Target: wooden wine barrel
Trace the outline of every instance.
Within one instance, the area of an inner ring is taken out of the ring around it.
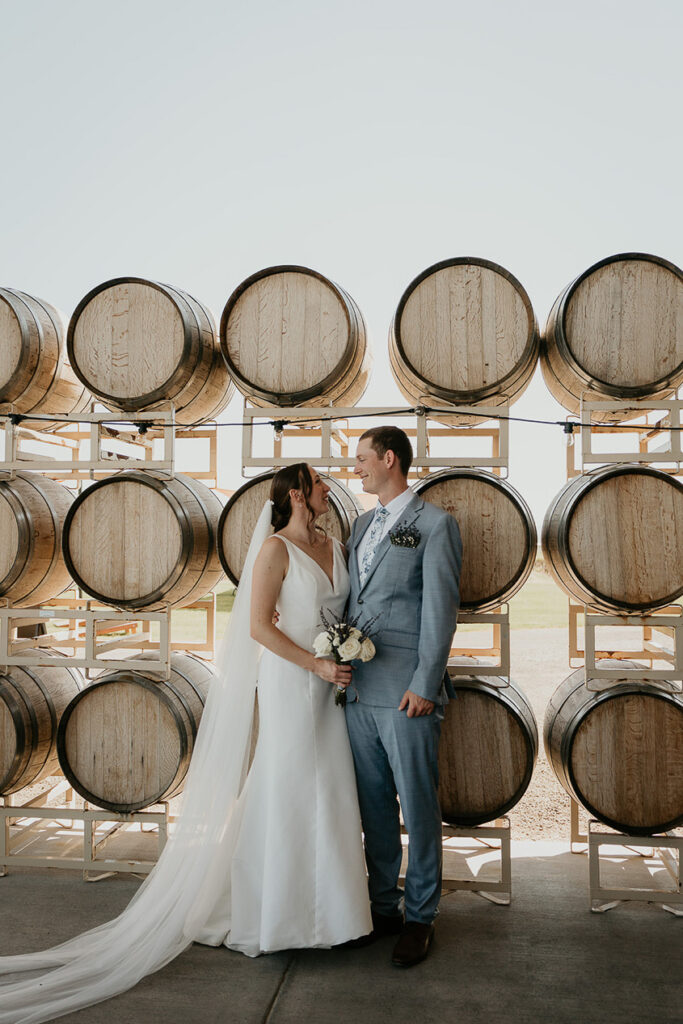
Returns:
[[[49,303],[15,289],[0,288],[0,412],[64,417],[83,411],[92,397],[72,370],[65,358],[64,325],[62,314]],[[58,422],[40,419],[26,424],[40,430],[51,430],[59,426]]]
[[[596,609],[612,613],[645,612],[670,604],[683,595],[683,484],[677,478],[650,467],[636,464],[620,464],[597,469],[568,481],[546,511],[542,533],[542,543],[546,567],[569,596]]]
[[[167,681],[157,674],[145,671],[116,670],[102,675],[75,697],[63,713],[58,730],[58,756],[63,773],[77,792],[87,800],[103,808],[119,812],[131,812],[176,796],[182,789],[189,766],[209,686],[217,674],[211,665],[183,652],[171,655],[171,678]],[[155,658],[151,653],[142,657]]]
[[[512,680],[507,688],[495,684],[491,679],[457,676],[451,673],[451,681],[458,699],[446,705],[439,747],[439,796],[443,821],[453,825],[472,826],[493,820],[503,815],[519,802],[530,782],[538,751],[538,730],[533,710],[520,688]]]
[[[528,295],[517,279],[499,265],[483,259],[460,257],[435,264],[418,275],[402,295],[391,325],[389,340],[390,364],[399,389],[411,404],[438,405],[442,404],[498,406],[521,396],[532,378],[539,352],[538,326]],[[446,414],[435,417],[446,424],[479,424],[483,417],[463,414]]]
[[[221,346],[229,371],[239,390],[256,406],[296,406],[355,405],[367,387],[371,365],[363,316],[353,298],[342,288],[315,271],[299,266],[275,266],[255,273],[239,285],[229,298],[222,315],[220,328]]]
[[[169,285],[133,277],[112,279],[97,286],[82,299],[71,317],[67,338],[69,357],[75,372],[83,382],[109,409],[128,411],[151,410],[170,402],[174,403],[176,422],[183,424],[206,421],[216,417],[232,397],[234,390],[221,355],[213,316],[205,306],[189,294]]]
[[[547,757],[564,789],[592,815],[612,828],[635,835],[658,833],[683,825],[683,699],[666,685],[643,680],[621,680],[616,686],[612,681],[596,692],[589,691],[584,684],[585,671],[581,668],[569,675],[557,688],[547,708],[544,725],[544,741]],[[634,662],[620,662],[624,668],[637,668]]]
[[[541,366],[547,387],[556,399],[572,413],[579,413],[581,397],[594,401],[603,400],[655,399],[668,396],[683,382],[683,272],[667,260],[643,253],[623,253],[600,261],[584,272],[563,291],[553,305],[546,324],[541,348]],[[626,410],[592,414],[596,421],[618,421],[633,414]]]
[[[271,481],[277,470],[272,470],[248,481],[234,493],[222,511],[217,531],[219,555],[224,571],[234,584],[238,584],[255,525],[265,502],[270,497]],[[324,528],[327,534],[345,543],[349,536],[353,522],[364,510],[352,493],[334,478],[325,476],[325,482],[330,486],[329,499],[329,511],[316,522]]]
[[[20,471],[12,475],[6,472],[0,472],[0,596],[9,600],[17,607],[32,606],[51,599],[68,587],[71,581],[61,548],[63,522],[73,500],[73,494],[63,485],[39,473]]]
[[[413,486],[418,495],[453,515],[459,524],[463,547],[463,557],[460,581],[460,607],[464,610],[489,610],[508,600],[522,588],[532,570],[536,555],[537,535],[531,512],[521,495],[506,481],[484,470],[468,469],[450,469],[435,473],[421,479]]]
[[[4,674],[0,674],[0,796],[6,796],[59,771],[57,752],[57,729],[59,720],[66,707],[82,688],[83,680],[80,671],[55,664],[55,667],[12,667]]]
[[[216,530],[222,506],[216,494],[198,481],[178,473],[172,477],[162,471],[128,471],[97,481],[75,499],[64,522],[63,549],[67,565],[78,586],[97,599],[121,608],[156,609],[165,605],[184,606],[202,597],[214,588],[223,575],[216,550]]]

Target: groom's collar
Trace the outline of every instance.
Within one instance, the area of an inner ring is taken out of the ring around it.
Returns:
[[[391,500],[384,506],[386,509],[390,517],[399,516],[415,494],[409,487]]]
[[[397,498],[388,503],[387,508],[400,499],[404,499],[404,503],[400,510],[396,520],[397,523],[406,518],[407,514],[413,511],[419,513],[424,506],[424,500],[409,487],[406,491],[401,493]],[[373,520],[374,512],[373,508],[360,517],[359,527],[353,541],[353,549],[357,548],[360,541]],[[386,540],[386,535],[382,543]]]

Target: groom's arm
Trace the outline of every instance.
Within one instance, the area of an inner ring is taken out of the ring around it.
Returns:
[[[460,599],[459,584],[462,559],[462,546],[459,529],[454,518],[449,515],[439,519],[427,540],[423,558],[423,594],[418,649],[418,663],[409,688],[412,693],[434,704],[438,699],[456,625]]]

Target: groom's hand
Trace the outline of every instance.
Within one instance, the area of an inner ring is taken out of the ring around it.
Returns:
[[[408,689],[404,694],[397,710],[403,710],[407,708],[407,717],[413,717],[427,715],[431,714],[434,709],[434,703],[416,694]]]

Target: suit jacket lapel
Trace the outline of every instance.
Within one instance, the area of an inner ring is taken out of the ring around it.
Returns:
[[[424,501],[417,495],[413,495],[401,514],[379,544],[365,580],[359,592],[365,589],[379,565],[389,550],[391,544],[390,535],[399,525],[419,514],[424,506]],[[356,571],[358,574],[357,558],[356,556]]]
[[[360,585],[360,580],[358,558],[357,550],[360,542],[373,520],[374,512],[368,512],[359,517],[358,523],[365,515],[366,521],[356,529],[353,543],[351,547],[349,562],[350,571],[354,575],[356,584]]]

